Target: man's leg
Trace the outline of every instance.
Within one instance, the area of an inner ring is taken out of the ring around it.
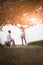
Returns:
[[[13,40],[13,44],[15,47],[15,42],[13,38],[12,42]]]
[[[15,42],[13,38],[10,42],[14,43],[13,44],[13,46],[15,46]]]

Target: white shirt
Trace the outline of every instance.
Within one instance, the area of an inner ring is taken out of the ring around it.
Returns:
[[[9,34],[7,37],[7,41],[11,41],[12,39],[11,35]]]

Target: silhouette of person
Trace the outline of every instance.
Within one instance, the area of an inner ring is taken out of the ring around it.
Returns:
[[[13,45],[14,46],[15,46],[15,42],[13,38],[11,36],[11,31],[9,29],[8,32],[9,33],[7,37],[7,40],[10,44],[12,41]]]

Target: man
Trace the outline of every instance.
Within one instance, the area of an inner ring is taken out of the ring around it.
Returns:
[[[11,36],[11,31],[9,29],[8,33],[9,33],[7,37],[7,40],[10,44],[12,41],[13,45],[14,46],[15,46],[15,42],[13,38]]]

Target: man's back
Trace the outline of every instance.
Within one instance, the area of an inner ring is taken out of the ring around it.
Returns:
[[[7,41],[11,42],[9,41],[12,40],[12,38],[10,34],[9,33],[7,37]]]

